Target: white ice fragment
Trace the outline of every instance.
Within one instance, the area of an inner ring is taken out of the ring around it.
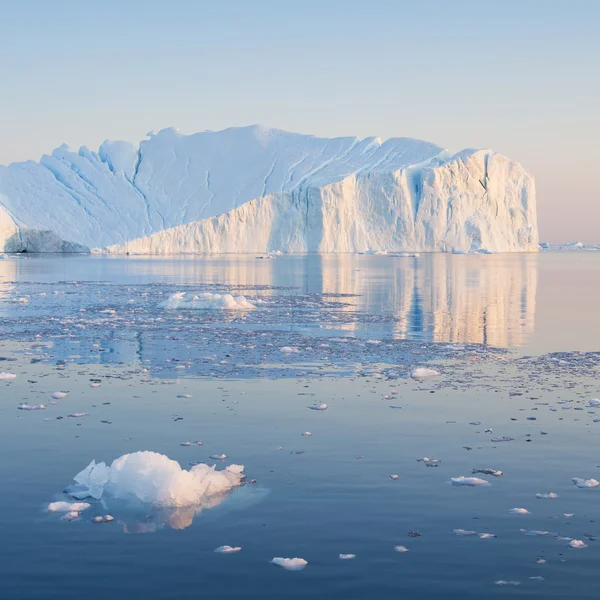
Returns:
[[[593,479],[583,480],[585,479],[579,478],[573,478],[573,482],[577,487],[582,488],[594,488],[599,486],[600,484],[597,480]]]
[[[440,372],[434,370],[429,368],[423,367],[418,367],[413,369],[411,373],[411,377],[415,379],[424,379],[439,376]]]
[[[590,399],[588,403],[589,407],[600,407],[600,399]]]
[[[519,581],[511,580],[499,580],[494,582],[497,585],[509,585],[516,586],[520,585],[520,582]]]
[[[521,529],[520,532],[527,536],[535,537],[539,537],[549,535],[549,531],[539,530],[527,530]]]
[[[93,388],[98,388],[102,385],[101,384],[97,382],[94,382],[90,384],[90,387]]]
[[[391,474],[390,477],[393,480],[398,480],[399,476],[396,474]]]
[[[529,579],[531,580],[538,581],[542,581],[546,579],[542,576],[530,576]]]
[[[81,418],[87,416],[89,416],[89,413],[83,412],[79,412],[81,413],[71,413],[67,415],[68,417],[73,418]]]
[[[227,554],[240,552],[242,548],[240,547],[233,547],[228,545],[224,545],[215,549],[214,552],[217,553]]]
[[[490,441],[495,443],[513,441],[514,439],[515,438],[504,436],[501,436],[492,438],[491,439]]]
[[[570,547],[575,549],[579,549],[588,548],[587,544],[581,540],[571,540],[569,544]]]
[[[497,538],[497,535],[492,533],[480,533],[478,534],[481,539],[486,539]]]
[[[61,518],[62,520],[67,521],[74,521],[78,520],[81,516],[79,512],[75,511],[71,511],[64,514]]]
[[[31,411],[40,410],[44,410],[46,409],[46,405],[42,404],[31,404],[24,402],[25,403],[21,403],[16,407],[20,410]]]
[[[476,536],[478,535],[476,531],[471,530],[457,529],[453,529],[453,534],[457,536]]]
[[[306,431],[305,433],[304,431],[301,435],[305,437],[311,437],[313,435],[312,432]]]
[[[395,547],[394,545],[394,551],[402,553],[410,551],[404,546],[400,545],[396,545]]]
[[[279,348],[280,352],[287,354],[299,353],[301,351],[296,347],[289,346],[286,346]]]
[[[225,454],[214,454],[210,456],[211,459],[218,460],[225,460],[227,459],[227,455]]]
[[[256,309],[255,305],[251,303],[242,295],[234,297],[230,294],[206,293],[190,296],[186,296],[186,292],[179,292],[172,295],[165,301],[159,304],[159,307],[171,310],[183,309],[194,310],[212,309],[231,310],[243,310]]]
[[[48,505],[47,510],[50,512],[81,512],[90,508],[91,504],[83,502],[77,503],[73,503],[62,501],[56,501],[58,502],[53,502]]]
[[[307,566],[308,562],[302,558],[290,558],[274,557],[271,561],[271,563],[282,567],[287,570],[295,571],[304,569]]]
[[[339,559],[342,560],[350,560],[355,558],[357,556],[354,554],[339,554]]]
[[[64,392],[60,391],[56,392],[55,392],[50,396],[54,399],[61,399],[65,398],[68,394]]]
[[[194,465],[189,471],[182,469],[178,463],[164,455],[149,451],[141,451],[119,457],[109,467],[102,463],[97,464],[93,462],[74,478],[76,482],[90,489],[90,495],[99,500],[105,493],[115,498],[123,499],[136,498],[143,502],[168,507],[183,507],[201,504],[209,498],[223,494],[240,485],[244,477],[242,465],[231,465],[220,471],[205,464]]]
[[[92,519],[92,523],[97,524],[99,524],[108,523],[114,520],[114,517],[110,515],[104,515],[102,516],[97,516],[93,518]]]
[[[327,404],[323,403],[319,404],[315,404],[307,407],[309,408],[309,409],[318,411],[322,411],[327,410],[328,406]]]
[[[531,514],[527,509],[523,508],[513,508],[508,511],[512,514],[527,515]]]
[[[492,485],[485,480],[479,478],[473,477],[467,477],[461,476],[456,478],[451,478],[452,485],[459,486],[471,486],[469,487],[479,486]]]
[[[17,375],[13,373],[4,372],[0,372],[0,381],[7,381],[16,379]]]
[[[555,493],[537,493],[535,498],[542,499],[557,499],[558,497],[559,496]]]

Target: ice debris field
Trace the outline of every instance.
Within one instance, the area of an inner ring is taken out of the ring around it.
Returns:
[[[410,138],[320,138],[256,126],[184,135],[173,129],[161,130],[136,146],[124,141],[105,141],[96,151],[83,147],[73,152],[65,144],[39,160],[0,166],[0,252],[88,252],[92,250],[121,254],[181,254],[301,252],[507,252],[538,251],[538,235],[534,179],[520,164],[491,150],[466,149],[453,154],[434,144]]]

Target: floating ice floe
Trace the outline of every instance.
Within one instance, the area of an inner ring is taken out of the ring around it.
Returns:
[[[458,477],[449,479],[454,486],[467,486],[472,487],[479,486],[492,485],[487,481],[479,478],[473,477],[467,477],[462,476]]]
[[[322,404],[316,404],[308,406],[309,409],[317,411],[323,411],[327,409],[328,407],[328,405],[324,403],[320,403]]]
[[[89,413],[83,412],[79,412],[81,413],[71,413],[67,415],[68,417],[73,418],[81,418],[87,416],[89,416]]]
[[[20,410],[31,411],[40,410],[44,410],[46,409],[46,405],[42,404],[31,404],[24,402],[25,403],[21,403],[16,407]]]
[[[591,479],[585,480],[581,478],[573,478],[572,480],[575,485],[580,488],[594,488],[600,486],[600,482],[594,479]]]
[[[538,537],[549,535],[549,531],[539,530],[530,530],[520,529],[520,532],[527,536]]]
[[[287,570],[297,571],[303,569],[307,566],[308,562],[302,558],[290,558],[274,557],[270,562],[273,564],[280,566]]]
[[[418,380],[423,379],[434,377],[441,375],[441,373],[430,368],[422,367],[416,367],[411,372],[411,377]]]
[[[431,459],[427,457],[422,457],[424,458],[417,459],[417,462],[422,462],[428,467],[438,467],[438,466],[442,461],[439,459]]]
[[[557,499],[558,497],[559,496],[555,493],[537,493],[535,498],[542,499]]]
[[[91,505],[88,503],[83,502],[77,503],[73,503],[62,501],[56,501],[58,502],[53,502],[48,505],[47,510],[50,512],[81,512],[89,509]]]
[[[404,553],[410,551],[404,546],[400,545],[397,545],[393,547],[395,551],[400,553]]]
[[[491,439],[490,441],[495,443],[504,442],[514,441],[514,438],[505,436],[501,436],[492,438]]]
[[[16,379],[17,375],[13,373],[4,372],[0,372],[0,381],[8,381]]]
[[[523,508],[513,508],[508,511],[512,514],[527,515],[531,514],[527,509]]]
[[[453,534],[457,536],[476,536],[479,534],[475,531],[471,530],[457,529],[453,529]]]
[[[80,520],[81,516],[80,512],[74,511],[64,513],[60,520],[62,520],[70,522]]]
[[[240,465],[231,465],[220,471],[216,471],[214,466],[199,464],[192,467],[189,471],[184,469],[175,461],[162,454],[149,451],[141,451],[119,457],[109,466],[93,461],[73,479],[79,486],[77,493],[79,498],[83,498],[87,487],[87,497],[99,499],[105,494],[118,499],[136,499],[142,502],[167,507],[183,507],[199,505],[211,498],[227,492],[241,484],[244,478],[243,471],[244,467]]]
[[[54,399],[61,399],[65,398],[68,394],[64,392],[60,391],[56,392],[55,392],[50,396]]]
[[[393,480],[398,480],[399,476],[396,474],[391,474],[390,477]]]
[[[485,469],[472,469],[472,474],[483,474],[490,475],[495,477],[499,477],[503,475],[503,473],[501,470],[497,470],[488,468],[483,468]]]
[[[93,518],[92,518],[91,522],[95,524],[99,524],[108,523],[114,521],[114,517],[110,515],[103,515],[101,516],[97,516]]]
[[[243,310],[256,309],[255,305],[251,303],[242,295],[234,297],[230,294],[207,293],[186,296],[186,292],[178,292],[173,294],[165,301],[159,304],[159,308],[164,308],[169,310],[186,309],[200,310],[205,309],[238,310]]]
[[[356,555],[354,554],[339,554],[339,559],[342,560],[350,560],[356,558]]]
[[[579,549],[588,548],[587,544],[581,540],[571,540],[569,544],[570,547],[575,549]]]
[[[589,407],[600,407],[600,399],[590,399],[588,403]]]
[[[305,437],[311,437],[313,435],[312,432],[306,431],[305,433],[304,431],[301,435]]]
[[[509,585],[516,586],[520,585],[520,582],[515,580],[499,580],[494,582],[497,585]]]
[[[298,353],[300,352],[299,348],[290,346],[285,346],[278,349],[283,353],[286,354],[293,354]]]
[[[210,456],[211,459],[216,460],[225,460],[227,459],[227,455],[223,453],[224,454],[214,454]]]
[[[228,554],[240,552],[242,548],[240,547],[233,547],[228,545],[224,545],[219,547],[214,550],[215,553]]]
[[[480,533],[478,534],[481,539],[488,539],[497,538],[497,535],[492,533]]]

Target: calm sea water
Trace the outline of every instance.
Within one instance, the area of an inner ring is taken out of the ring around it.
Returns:
[[[600,284],[600,254],[540,254],[398,258],[383,256],[293,256],[267,260],[245,257],[196,258],[22,257],[0,261],[0,371],[17,374],[15,381],[0,381],[0,597],[9,599],[58,598],[335,598],[596,598],[600,488],[579,489],[571,478],[598,478],[600,414],[588,401],[600,396],[597,300]],[[186,466],[224,452],[254,480],[208,507],[168,510],[117,503],[104,507],[97,502],[79,522],[65,522],[45,508],[91,459],[109,461],[137,449],[160,452]],[[241,292],[259,307],[252,312],[166,310],[159,305],[173,292]],[[501,477],[477,474],[491,484],[479,487],[451,486],[450,479],[488,468],[504,471]],[[306,558],[306,569],[292,573],[270,563],[273,556]],[[69,395],[42,411],[17,411],[18,403],[47,403],[59,389]],[[415,366],[432,366],[442,375],[419,382],[409,376]],[[90,517],[108,511],[116,518],[111,524],[91,524]],[[225,544],[243,547],[239,554],[217,555],[213,549]],[[455,528],[493,534],[498,537],[456,536]],[[424,457],[442,460],[434,469],[417,460]],[[557,499],[537,499],[536,493],[556,492]],[[328,403],[325,411],[307,410],[313,403]],[[588,547],[571,549],[570,540],[581,540]],[[181,446],[188,440],[203,440],[204,446]],[[353,560],[339,560],[340,553],[357,555]],[[510,514],[518,506],[532,514]]]

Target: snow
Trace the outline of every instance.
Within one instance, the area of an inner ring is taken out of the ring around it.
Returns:
[[[274,557],[271,561],[271,563],[282,567],[287,570],[291,570],[295,571],[304,569],[307,566],[308,562],[301,558],[290,558]]]
[[[93,461],[74,478],[76,483],[87,487],[92,498],[101,499],[105,493],[114,498],[123,499],[136,499],[145,503],[169,507],[182,507],[198,505],[211,497],[227,492],[240,485],[244,477],[242,465],[231,465],[224,470],[216,471],[214,466],[199,464],[192,467],[189,471],[182,469],[178,463],[161,454],[148,451],[141,451],[119,457],[109,466]]]
[[[248,301],[243,295],[234,297],[230,294],[206,293],[190,296],[186,296],[186,292],[178,292],[171,295],[167,300],[160,304],[160,307],[171,310],[181,309],[196,310],[211,309],[234,310],[249,310],[257,307]]]
[[[435,144],[408,138],[381,139],[348,137],[328,139],[254,126],[185,135],[168,128],[135,145],[119,141],[105,141],[96,152],[83,147],[76,152],[63,145],[41,159],[0,167],[0,251],[50,251],[77,252],[106,247],[110,252],[156,254],[250,252],[263,256],[275,252],[383,252],[456,251],[538,251],[538,240],[534,180],[518,163],[489,150],[464,150],[453,156]]]

